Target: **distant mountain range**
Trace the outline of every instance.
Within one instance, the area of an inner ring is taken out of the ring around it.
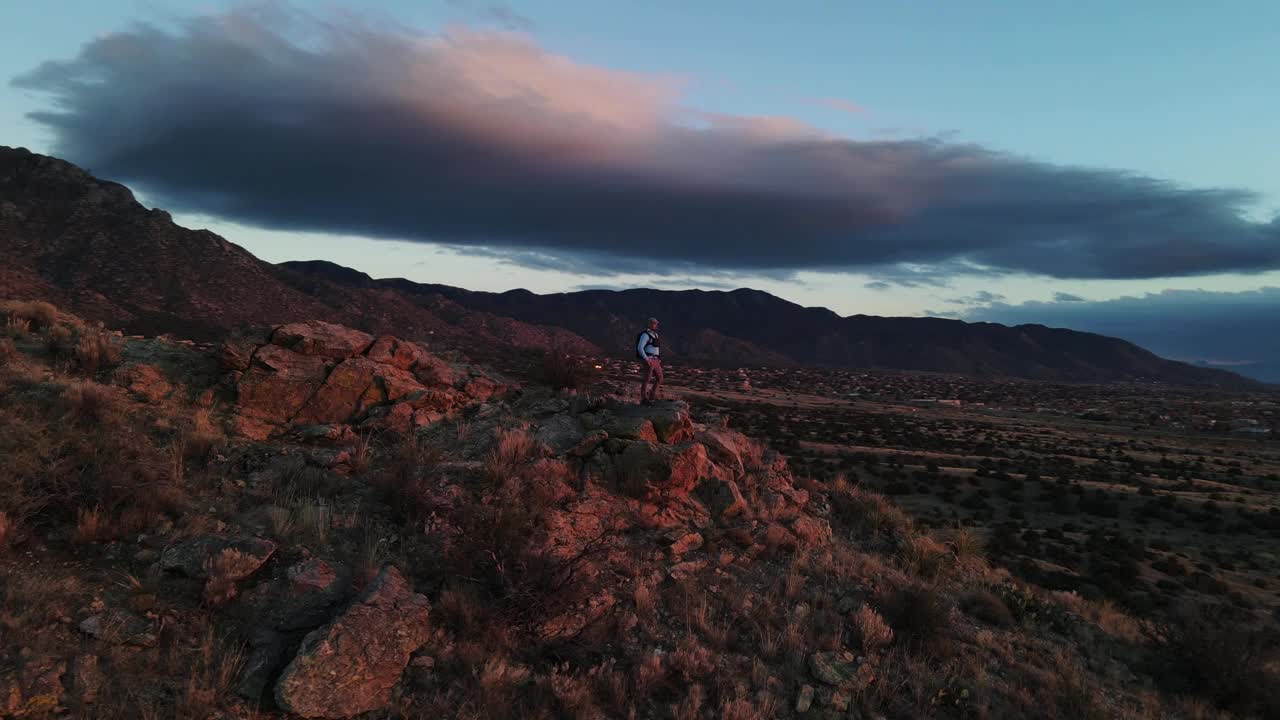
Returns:
[[[219,338],[236,328],[310,318],[326,319],[374,332],[389,332],[483,353],[511,347],[552,348],[626,355],[646,316],[663,319],[663,350],[677,360],[728,366],[795,365],[896,369],[1079,382],[1146,381],[1240,389],[1258,385],[1234,373],[1165,360],[1126,341],[1088,333],[1030,325],[1008,326],[931,318],[842,317],[824,308],[806,308],[758,290],[710,291],[598,290],[542,295],[523,290],[489,293],[395,279],[374,279],[363,273],[324,261],[268,263],[210,231],[181,228],[164,211],[144,209],[125,186],[97,179],[68,162],[18,149],[0,148],[0,296],[49,299],[83,316],[137,333],[167,333],[199,340]]]

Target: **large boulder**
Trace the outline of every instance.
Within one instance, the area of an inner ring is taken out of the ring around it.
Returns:
[[[696,443],[686,443],[679,445],[668,445],[646,442],[634,442],[627,445],[623,452],[614,459],[624,484],[634,487],[642,486],[667,492],[687,493],[699,480],[712,474],[712,468],[703,445]]]
[[[660,401],[647,408],[647,416],[657,432],[660,441],[673,444],[680,443],[690,440],[694,434],[688,404],[682,401]]]
[[[366,355],[369,359],[379,363],[387,364],[412,373],[421,384],[431,386],[455,386],[465,376],[445,361],[424,349],[420,345],[391,336],[384,335],[375,340]]]
[[[580,421],[571,415],[561,414],[549,417],[539,424],[535,433],[535,439],[550,449],[553,454],[563,454],[576,448],[583,439],[585,433],[585,429]]]
[[[276,345],[287,348],[301,355],[325,358],[332,360],[341,360],[363,354],[373,342],[372,336],[364,332],[340,325],[315,320],[305,322],[285,324],[277,328],[272,335],[271,342]]]
[[[696,432],[694,439],[706,446],[710,457],[718,464],[730,469],[733,473],[735,478],[741,478],[745,473],[745,465],[743,459],[743,444],[750,441],[742,434],[722,428],[710,427]]]
[[[695,493],[698,498],[707,508],[715,520],[722,523],[736,519],[749,513],[749,507],[736,482],[728,479],[708,478],[698,483]]]
[[[429,636],[429,602],[424,596],[415,593],[397,569],[390,567],[384,569],[355,603],[331,623],[307,635],[292,662],[286,667],[276,685],[275,696],[280,708],[302,717],[344,718],[379,709],[390,701],[390,693],[408,664],[411,653],[425,643]]]
[[[611,438],[626,440],[634,440],[650,442],[658,442],[657,432],[649,418],[635,415],[623,416],[610,418],[603,428]]]
[[[283,574],[270,582],[260,584],[245,594],[236,610],[246,625],[286,632],[315,628],[332,618],[341,605],[350,597],[351,579],[345,568],[336,567],[321,559],[313,558],[301,561],[287,568]]]
[[[355,357],[343,361],[332,370],[322,384],[293,418],[294,422],[308,424],[344,423],[364,414],[370,409],[424,389],[410,373],[393,365],[381,364],[364,357]]]
[[[246,536],[220,535],[202,535],[185,540],[166,548],[160,555],[160,569],[175,571],[192,578],[208,578],[216,580],[234,582],[248,577],[258,570],[275,551],[277,544],[269,540]],[[234,555],[235,562],[224,561]]]
[[[288,423],[323,383],[328,372],[324,358],[299,354],[274,345],[267,345],[259,348],[254,354],[248,370],[237,381],[237,400],[241,413],[247,416],[278,424]]]

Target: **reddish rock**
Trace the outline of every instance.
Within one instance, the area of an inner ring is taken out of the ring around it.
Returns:
[[[390,692],[407,666],[412,652],[423,645],[429,637],[429,603],[424,596],[414,593],[408,583],[394,567],[387,567],[370,585],[363,595],[333,622],[307,635],[294,659],[282,673],[275,690],[276,703],[286,711],[303,717],[344,718],[379,709],[390,701]]]
[[[0,716],[17,718],[31,716],[48,717],[61,705],[64,693],[62,678],[66,671],[66,661],[50,658],[40,658],[25,660],[19,673],[5,673],[0,680]]]
[[[673,557],[678,557],[686,553],[701,548],[705,540],[701,534],[695,532],[693,533],[685,533],[676,538],[668,548],[669,551]]]
[[[411,374],[392,365],[379,364],[363,356],[344,360],[331,371],[321,387],[317,390],[293,418],[298,423],[319,424],[348,422],[363,415],[373,407],[398,399],[423,388]]]
[[[274,345],[260,347],[250,367],[237,382],[237,400],[242,414],[278,424],[288,423],[323,383],[327,374],[325,360],[320,357],[302,355]]]
[[[702,478],[707,476],[711,467],[703,445],[695,443],[688,443],[681,445],[662,445],[644,442],[632,442],[616,459],[619,473],[629,480],[628,484],[640,484],[670,492],[686,493]]]
[[[369,334],[344,326],[321,321],[312,321],[293,323],[280,326],[272,333],[271,342],[275,345],[285,347],[302,355],[326,358],[332,360],[341,360],[360,355],[371,346],[373,339]]]
[[[164,550],[160,558],[161,569],[177,571],[189,577],[233,581],[241,580],[250,576],[275,552],[276,544],[269,540],[245,536],[217,535],[204,535],[187,539]],[[234,557],[234,562],[214,562]]]
[[[636,440],[654,443],[658,442],[658,435],[652,423],[648,418],[636,416],[625,416],[614,418],[606,424],[604,429],[611,438],[630,440]]]
[[[366,356],[373,361],[391,365],[411,373],[422,385],[451,387],[459,384],[459,373],[448,363],[414,343],[385,335],[378,338],[369,349]]]
[[[750,441],[739,433],[720,428],[708,428],[696,434],[695,439],[706,446],[710,457],[717,463],[731,470],[735,478],[739,478],[746,472],[742,458],[743,443]]]
[[[709,479],[698,483],[695,493],[711,513],[713,518],[718,522],[725,522],[747,514],[748,506],[736,482],[732,480],[716,479]]]
[[[763,543],[770,548],[775,549],[788,549],[793,550],[797,548],[797,541],[795,535],[790,531],[784,527],[775,523],[771,523],[765,530],[763,539]]]

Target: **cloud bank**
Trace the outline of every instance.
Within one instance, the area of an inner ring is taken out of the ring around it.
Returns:
[[[1263,380],[1280,382],[1280,287],[1266,287],[1257,290],[1238,292],[1220,292],[1200,290],[1167,290],[1138,297],[1125,297],[1103,301],[1028,302],[1014,305],[999,302],[966,311],[964,319],[988,321],[1014,325],[1030,323],[1088,331],[1125,338],[1165,357],[1218,364]]]
[[[315,16],[273,4],[188,20],[175,26],[140,25],[92,40],[71,60],[47,62],[13,82],[48,96],[50,108],[30,115],[54,132],[56,153],[104,176],[132,184],[165,207],[271,228],[331,232],[441,243],[577,272],[698,274],[713,271],[773,274],[912,266],[918,282],[928,282],[929,268],[968,268],[994,274],[1021,272],[1065,278],[1144,278],[1280,268],[1280,220],[1256,223],[1245,214],[1256,198],[1245,190],[1187,188],[1130,173],[1047,164],[974,146],[936,140],[864,141],[828,136],[789,118],[729,116],[685,106],[686,79],[591,66],[547,51],[525,35],[458,28],[430,35],[347,16]]]

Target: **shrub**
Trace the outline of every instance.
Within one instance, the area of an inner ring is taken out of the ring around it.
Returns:
[[[891,643],[894,637],[894,633],[882,616],[869,606],[863,605],[852,618],[852,623],[862,648],[864,652],[873,652]]]
[[[100,370],[110,368],[119,364],[122,358],[122,349],[111,334],[98,330],[90,330],[82,334],[77,340],[72,353],[77,367],[83,372],[90,375],[96,374]]]
[[[67,416],[79,425],[100,425],[112,418],[114,409],[114,398],[109,388],[91,381],[71,383],[62,394]]]
[[[840,524],[871,535],[883,533],[891,537],[906,538],[911,536],[912,522],[906,514],[881,495],[867,491],[860,487],[852,487],[840,477],[832,485],[832,490],[829,497],[833,508],[833,518]]]
[[[1240,621],[1225,610],[1186,605],[1178,609],[1170,621],[1149,631],[1158,649],[1152,671],[1158,682],[1174,692],[1191,692],[1209,699],[1217,706],[1247,716],[1280,717],[1280,679],[1270,667],[1278,658],[1276,639],[1253,623]]]
[[[51,360],[55,362],[69,361],[74,356],[76,345],[74,335],[68,327],[54,325],[44,328],[41,333],[42,342],[46,353]]]
[[[3,367],[11,362],[17,355],[17,351],[14,342],[10,339],[6,337],[0,339],[0,367]]]
[[[0,309],[6,314],[6,327],[12,331],[21,329],[21,335],[29,331],[40,332],[55,325],[58,317],[58,312],[55,306],[47,302],[39,301],[10,301],[0,305]]]
[[[498,430],[495,445],[485,457],[485,470],[488,477],[496,484],[501,484],[517,472],[520,466],[533,455],[536,443],[532,435],[526,429]]]
[[[561,349],[554,348],[543,353],[539,376],[542,382],[556,389],[576,389],[585,385],[589,377],[589,371],[585,362],[581,359]]]
[[[915,654],[926,654],[941,657],[949,656],[953,650],[953,630],[950,619],[950,607],[935,589],[919,585],[904,587],[890,593],[881,604],[885,616],[889,621],[899,642],[903,643],[908,651]]]
[[[960,602],[961,609],[967,614],[988,624],[998,627],[1009,627],[1015,624],[1015,620],[1010,610],[1000,598],[991,592],[983,590],[979,590],[967,594]]]

